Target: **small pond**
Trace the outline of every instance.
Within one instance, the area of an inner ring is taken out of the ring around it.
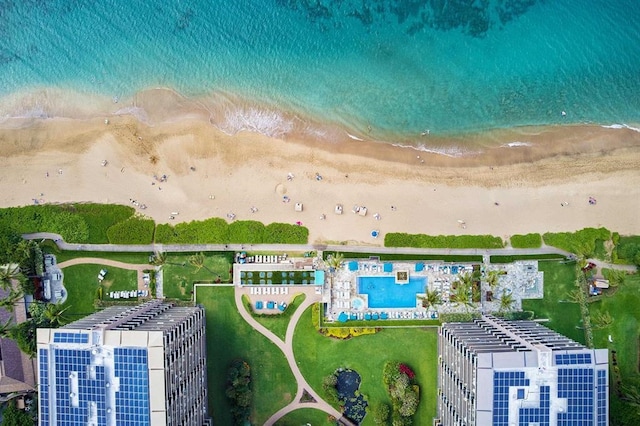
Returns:
[[[362,422],[366,414],[366,408],[368,404],[363,395],[358,392],[361,381],[361,377],[356,371],[350,370],[338,370],[336,374],[337,380],[336,388],[340,399],[344,402],[344,416],[358,424]]]

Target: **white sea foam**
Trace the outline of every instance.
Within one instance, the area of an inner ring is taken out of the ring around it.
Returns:
[[[417,151],[430,153],[434,154],[441,155],[453,158],[459,158],[465,156],[470,156],[477,155],[481,154],[481,151],[472,151],[461,147],[453,146],[442,147],[438,147],[419,145],[415,146],[411,145],[396,144],[392,144],[392,146],[403,148],[413,149]]]
[[[636,132],[640,132],[640,128],[629,126],[625,124],[614,124],[610,125],[602,125],[601,127],[605,128],[614,129],[621,129],[625,128]]]
[[[358,137],[351,134],[347,132],[347,136],[352,139],[355,140],[360,141],[364,141],[364,139]]]
[[[279,112],[254,108],[236,108],[238,109],[227,110],[225,114],[224,121],[217,126],[227,134],[233,135],[241,131],[248,131],[262,134],[271,137],[281,137],[289,133],[293,130],[294,126],[293,122],[285,117]]]
[[[501,145],[501,147],[513,148],[514,147],[528,147],[533,146],[533,144],[529,142],[514,141],[506,144]]]
[[[128,107],[122,108],[114,112],[113,115],[130,115],[134,117],[139,121],[143,123],[148,123],[148,117],[147,113],[144,109],[139,107],[132,106]]]

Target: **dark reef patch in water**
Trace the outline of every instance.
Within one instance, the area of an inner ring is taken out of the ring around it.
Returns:
[[[405,31],[411,35],[419,32],[426,27],[442,31],[458,29],[473,37],[482,37],[493,28],[503,26],[527,12],[538,0],[506,0],[495,2],[488,0],[476,0],[471,3],[467,0],[374,0],[365,2],[345,0],[322,0],[315,2],[303,0],[277,0],[277,5],[305,14],[309,21],[325,28],[327,20],[339,20],[344,15],[359,20],[366,28],[378,24],[391,24],[396,23],[405,27]],[[341,27],[336,21],[334,27]]]

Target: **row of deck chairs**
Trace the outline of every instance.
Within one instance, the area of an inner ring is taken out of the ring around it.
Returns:
[[[265,286],[267,287],[250,287],[250,294],[261,295],[281,295],[279,294],[286,295],[289,291],[288,287]]]

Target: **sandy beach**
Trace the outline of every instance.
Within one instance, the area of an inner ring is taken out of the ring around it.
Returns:
[[[358,141],[343,135],[332,140],[307,138],[293,132],[280,139],[249,132],[228,135],[215,128],[201,106],[181,105],[181,115],[170,115],[171,107],[146,100],[146,122],[127,114],[99,117],[12,120],[3,123],[0,133],[2,167],[0,171],[0,207],[34,204],[34,200],[47,203],[88,202],[131,204],[131,199],[148,207],[140,212],[162,223],[235,215],[236,220],[295,223],[299,221],[310,230],[310,242],[382,245],[385,232],[441,234],[491,234],[505,237],[516,233],[564,231],[603,226],[623,234],[640,234],[640,133],[628,128],[615,129],[592,126],[566,126],[542,129],[520,129],[496,132],[478,139],[473,146],[482,147],[481,153],[456,158],[377,142]],[[351,212],[355,205],[367,207],[366,217]],[[526,146],[506,146],[526,137]],[[343,205],[343,215],[334,214],[336,203]],[[303,203],[303,212],[295,212],[295,203]],[[381,237],[372,239],[371,230],[379,230]],[[442,141],[442,145],[454,145],[455,140]],[[598,201],[590,205],[589,196]]]

